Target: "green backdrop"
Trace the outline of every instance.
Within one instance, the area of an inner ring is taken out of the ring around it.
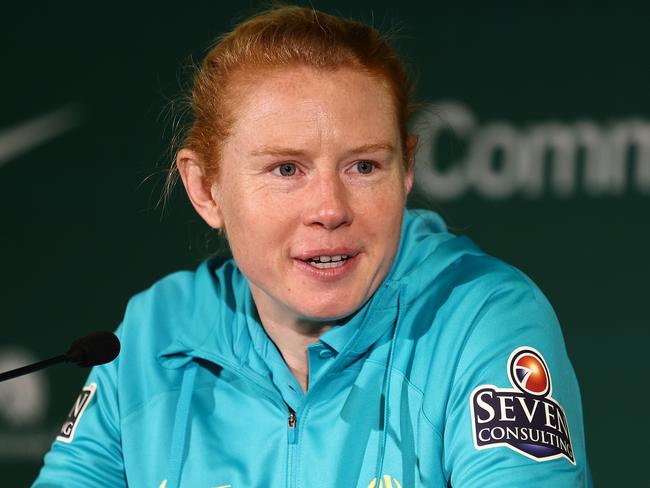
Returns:
[[[524,270],[542,288],[556,308],[582,389],[589,455],[595,481],[598,486],[648,486],[644,465],[650,431],[646,411],[650,370],[647,359],[650,257],[650,126],[649,9],[610,2],[600,7],[575,5],[554,9],[536,3],[494,6],[405,1],[395,2],[314,2],[315,7],[368,21],[383,29],[396,30],[397,45],[417,75],[418,97],[427,108],[413,124],[421,133],[422,149],[417,159],[419,184],[410,204],[437,208],[456,232],[468,234],[484,249]],[[78,334],[117,326],[128,298],[162,276],[180,268],[193,268],[219,245],[178,191],[164,213],[157,207],[170,131],[161,111],[176,94],[190,55],[199,60],[213,38],[259,4],[251,1],[237,4],[210,2],[177,4],[82,4],[4,5],[2,13],[0,99],[0,284],[0,371],[60,353]],[[87,372],[81,370],[62,367],[0,385],[0,466],[6,486],[26,486],[38,471],[43,453],[64,418]]]

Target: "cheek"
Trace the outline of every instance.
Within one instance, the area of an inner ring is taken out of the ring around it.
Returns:
[[[357,216],[363,224],[361,231],[368,238],[368,242],[373,243],[377,258],[382,261],[392,261],[397,248],[401,232],[401,226],[405,204],[404,188],[401,183],[393,184],[379,192],[363,196],[357,200]]]
[[[402,178],[395,178],[385,183],[379,188],[371,188],[366,192],[359,193],[355,200],[357,204],[357,208],[362,209],[364,214],[371,216],[380,223],[388,224],[400,220],[405,206],[404,182]]]
[[[224,219],[230,246],[234,257],[240,264],[253,263],[260,264],[263,258],[267,262],[272,258],[272,253],[281,250],[278,246],[286,235],[286,228],[289,217],[286,210],[295,207],[285,205],[261,191],[255,192],[236,192],[241,197],[232,197],[224,201]]]

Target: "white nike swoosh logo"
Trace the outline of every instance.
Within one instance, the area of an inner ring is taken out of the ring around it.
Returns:
[[[8,128],[0,130],[0,167],[23,154],[64,133],[79,125],[82,119],[80,106],[76,105],[69,105],[36,117]]]

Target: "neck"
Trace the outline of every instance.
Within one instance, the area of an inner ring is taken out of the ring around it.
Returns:
[[[293,324],[290,326],[260,317],[263,326],[268,335],[277,347],[290,370],[298,380],[304,392],[308,390],[308,381],[309,373],[307,347],[311,344],[317,342],[322,334],[331,328],[331,325],[325,325],[321,324],[316,327],[311,324],[304,324],[304,328],[297,324]]]
[[[317,322],[299,318],[288,313],[273,311],[271,307],[266,307],[266,302],[263,297],[257,297],[259,291],[251,287],[253,298],[262,324],[267,334],[277,347],[289,369],[297,379],[302,388],[306,392],[308,388],[308,381],[309,373],[307,347],[311,344],[317,342],[322,334],[333,327],[333,322]]]

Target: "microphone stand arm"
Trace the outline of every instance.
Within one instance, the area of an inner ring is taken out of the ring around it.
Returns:
[[[31,373],[50,366],[56,364],[67,361],[68,359],[67,355],[59,355],[59,356],[41,361],[36,363],[12,370],[0,374],[0,382]]]

